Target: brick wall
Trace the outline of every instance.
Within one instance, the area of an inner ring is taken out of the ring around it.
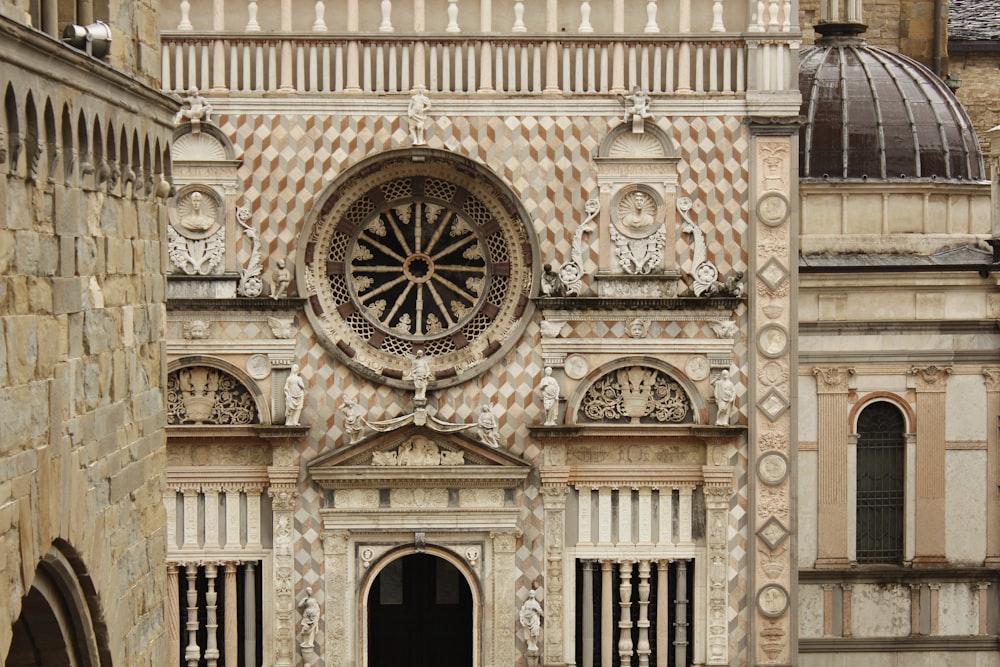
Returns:
[[[996,93],[1000,82],[1000,50],[992,53],[955,53],[949,58],[950,73],[961,79],[961,85],[957,92],[959,100],[970,116],[985,152],[988,148],[988,141],[986,137],[986,131],[1000,124],[1000,99]]]

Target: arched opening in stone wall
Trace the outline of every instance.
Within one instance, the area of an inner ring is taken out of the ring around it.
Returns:
[[[111,661],[106,628],[98,615],[97,594],[81,563],[65,545],[56,544],[39,564],[31,588],[22,600],[20,614],[13,627],[13,636],[5,667],[110,667]]]
[[[474,663],[473,652],[474,620],[472,591],[466,578],[458,568],[443,558],[427,553],[413,553],[388,563],[377,575],[369,591],[367,603],[368,615],[367,667],[387,667],[406,664],[411,667],[446,665],[450,667],[472,667]]]

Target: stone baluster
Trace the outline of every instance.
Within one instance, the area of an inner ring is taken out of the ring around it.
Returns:
[[[633,644],[631,634],[633,624],[631,620],[631,605],[632,585],[631,581],[633,565],[632,561],[620,561],[619,566],[619,596],[620,616],[618,625],[619,629],[619,638],[617,646],[621,667],[631,667],[632,662]]]
[[[261,28],[257,20],[257,16],[258,4],[256,0],[248,0],[247,8],[248,12],[248,21],[245,28],[245,32],[257,32],[261,30]]]
[[[451,33],[459,33],[461,30],[457,21],[458,13],[458,4],[457,0],[448,0],[448,5],[446,11],[448,22],[446,28],[446,32]]]
[[[526,32],[526,27],[523,20],[524,14],[524,4],[522,0],[517,0],[514,4],[514,14],[515,20],[510,32],[521,33]]]
[[[638,608],[638,619],[636,623],[638,630],[638,637],[636,645],[636,651],[639,667],[649,667],[650,661],[651,647],[649,639],[649,631],[650,623],[649,619],[650,583],[650,575],[651,569],[649,560],[641,560],[638,567],[639,577],[638,591],[639,595]]]
[[[723,0],[713,0],[713,21],[710,30],[712,32],[725,32],[726,30],[723,19],[724,7]]]
[[[594,561],[585,559],[582,563],[582,577],[581,608],[579,612],[582,624],[581,631],[582,653],[581,667],[593,667],[594,628],[593,623],[593,594],[594,580],[593,575]]]
[[[657,12],[658,8],[656,0],[647,0],[646,7],[647,23],[644,29],[644,32],[649,33],[656,33],[661,32],[657,23]]]
[[[238,627],[239,623],[237,601],[237,571],[238,561],[226,561],[224,565],[224,639],[225,656],[230,656],[228,660],[233,660],[232,656],[238,656]]]
[[[612,665],[614,645],[613,638],[613,597],[613,560],[601,560],[602,583],[601,606],[601,666]]]
[[[669,658],[669,626],[667,622],[669,611],[669,560],[665,559],[656,560],[657,574],[657,584],[656,599],[657,609],[656,642],[657,649],[656,658],[656,667],[667,667]]]
[[[218,659],[220,655],[218,648],[217,594],[216,587],[216,578],[219,570],[215,563],[206,563],[204,567],[207,583],[207,589],[205,598],[206,610],[206,648],[204,656],[208,667],[218,667]]]
[[[764,4],[763,0],[750,0],[752,11],[751,23],[748,27],[748,32],[760,32],[764,30],[763,22],[764,24]]]
[[[180,13],[180,19],[176,30],[189,31],[193,30],[193,25],[190,20],[190,4],[189,0],[181,0],[179,5]]]
[[[395,31],[391,21],[392,4],[391,0],[381,0],[380,5],[381,21],[377,31],[384,33],[390,33]]]
[[[197,667],[201,657],[200,648],[197,642],[198,622],[198,613],[197,602],[198,596],[196,584],[198,564],[194,563],[186,563],[185,570],[188,585],[186,594],[187,600],[187,620],[186,624],[187,636],[187,645],[185,651],[185,660],[189,667]]]
[[[767,10],[767,30],[772,31],[779,30],[780,26],[779,16],[780,14],[780,0],[769,0]]]
[[[682,666],[687,664],[688,629],[687,616],[688,607],[687,592],[687,574],[688,560],[679,560],[677,565],[675,591],[676,589],[675,612],[675,663]]]
[[[594,29],[590,21],[591,7],[589,0],[581,0],[580,9],[581,21],[578,30],[579,33],[593,33]]]
[[[314,32],[324,32],[328,29],[325,23],[325,3],[321,0],[316,0],[315,5],[315,19],[312,28]]]
[[[180,660],[179,617],[179,579],[178,575],[179,569],[177,563],[167,563],[167,611],[166,622],[168,641],[168,650],[167,657],[169,666],[179,665]]]

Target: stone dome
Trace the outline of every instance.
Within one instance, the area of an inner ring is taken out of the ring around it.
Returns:
[[[986,177],[979,143],[969,118],[945,83],[926,67],[906,56],[868,45],[860,35],[864,28],[862,24],[820,24],[816,29],[823,37],[800,53],[799,83],[803,99],[800,150],[800,177],[808,179],[929,179],[980,180]]]

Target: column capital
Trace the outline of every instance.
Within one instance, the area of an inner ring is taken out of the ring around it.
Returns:
[[[856,373],[855,369],[851,367],[814,367],[812,370],[817,382],[817,393],[845,393],[850,390],[850,386]]]
[[[983,368],[982,371],[988,392],[1000,392],[1000,368],[993,367]]]
[[[907,372],[914,377],[916,381],[916,389],[919,391],[938,392],[944,392],[948,374],[949,376],[952,372],[952,368],[933,365],[918,367],[913,365]]]
[[[516,539],[522,534],[518,531],[497,531],[489,533],[493,542],[494,552],[514,552],[516,548]]]
[[[343,555],[347,553],[347,547],[350,536],[350,531],[344,530],[334,530],[332,531],[324,531],[321,536],[323,547],[324,555],[328,556],[335,555]]]

